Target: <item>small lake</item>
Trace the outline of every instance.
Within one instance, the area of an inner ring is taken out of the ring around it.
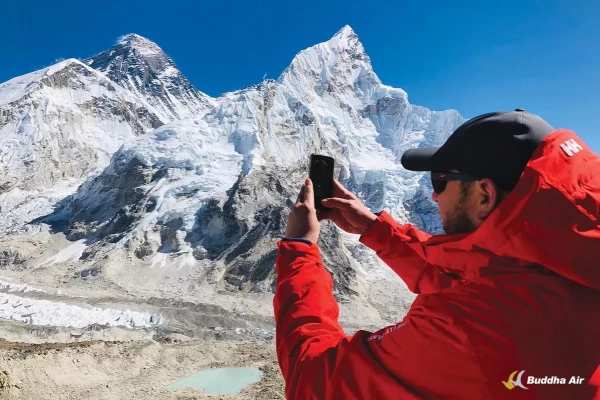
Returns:
[[[198,388],[202,389],[205,394],[236,394],[246,387],[261,380],[263,375],[262,371],[257,368],[247,367],[249,368],[220,368],[200,370],[192,375],[167,385],[162,389],[175,389]]]

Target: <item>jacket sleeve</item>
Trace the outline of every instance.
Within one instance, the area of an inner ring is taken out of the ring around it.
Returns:
[[[287,399],[397,399],[444,398],[444,393],[456,393],[456,382],[473,381],[478,367],[475,358],[466,354],[461,344],[455,342],[459,335],[452,330],[452,323],[438,319],[442,313],[432,312],[415,301],[409,313],[402,322],[375,332],[359,331],[352,336],[346,335],[338,320],[339,309],[332,292],[332,276],[325,270],[317,245],[295,242],[278,242],[277,284],[274,302],[277,356],[284,380]]]
[[[451,286],[454,279],[443,270],[425,261],[415,249],[432,236],[417,229],[411,224],[402,225],[395,221],[389,213],[384,211],[379,214],[378,218],[360,238],[360,242],[375,251],[379,257],[401,278],[413,293],[421,294],[434,293]]]

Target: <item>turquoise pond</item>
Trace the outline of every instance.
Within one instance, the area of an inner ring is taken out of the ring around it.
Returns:
[[[263,375],[262,371],[257,368],[218,368],[214,369],[209,369],[201,370],[188,377],[181,379],[162,388],[165,389],[201,388],[204,394],[236,394],[246,387],[261,380]]]

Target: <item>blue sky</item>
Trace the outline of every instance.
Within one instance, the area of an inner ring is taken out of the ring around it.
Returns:
[[[328,1],[306,0],[301,2],[269,1],[171,1],[145,0],[87,2],[79,0],[41,1],[22,0],[3,3],[3,22],[0,27],[0,82],[46,66],[62,58],[84,58],[111,47],[120,35],[137,33],[158,43],[197,88],[213,96],[260,82],[265,73],[269,78],[277,78],[298,51],[328,39],[344,25],[349,24],[358,34],[370,57],[375,70],[384,83],[406,90],[412,103],[438,110],[454,108],[467,118],[489,111],[523,108],[540,115],[554,126],[574,129],[595,151],[600,152],[600,136],[597,132],[600,115],[600,2],[576,0],[430,1],[368,1],[360,0]]]

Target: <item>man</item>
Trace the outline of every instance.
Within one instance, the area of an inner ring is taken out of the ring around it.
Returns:
[[[402,156],[402,164],[409,170],[432,171],[434,194],[447,235],[431,236],[408,224],[400,225],[385,211],[374,214],[336,180],[335,198],[322,201],[329,211],[319,217],[315,211],[312,183],[307,180],[291,213],[283,240],[278,243],[277,284],[274,300],[277,354],[289,399],[593,399],[600,381],[600,159],[570,130],[553,130],[544,120],[520,109],[512,112],[494,113],[478,116],[459,127],[439,149],[411,149]],[[361,331],[347,337],[338,321],[338,306],[332,294],[332,279],[322,263],[318,246],[320,219],[328,219],[347,232],[360,234],[360,242],[369,247],[402,278],[410,290],[418,294],[403,321],[374,333]]]

